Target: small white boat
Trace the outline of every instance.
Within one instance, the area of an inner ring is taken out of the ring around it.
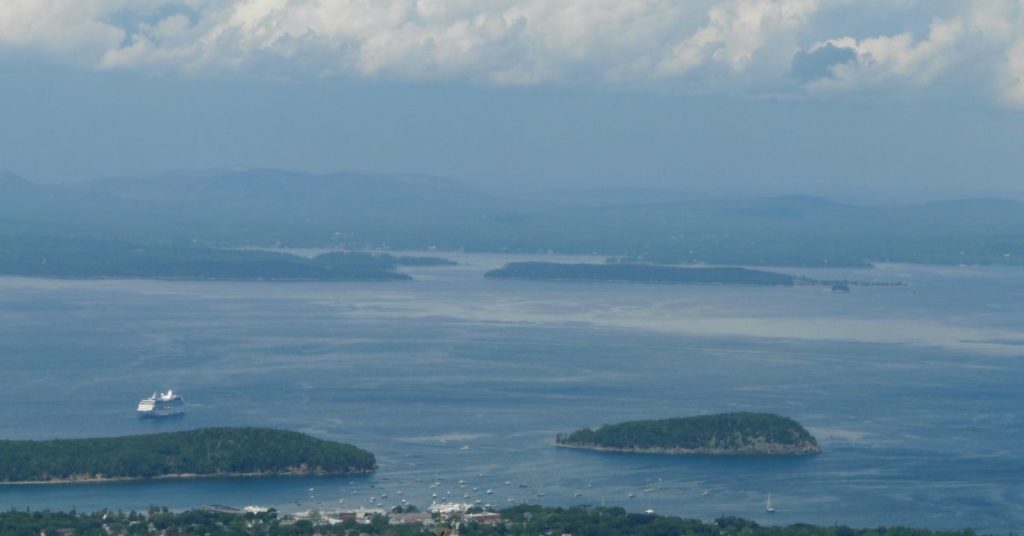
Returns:
[[[765,511],[768,513],[775,513],[776,510],[772,504],[772,501],[771,494],[769,494],[766,501]]]

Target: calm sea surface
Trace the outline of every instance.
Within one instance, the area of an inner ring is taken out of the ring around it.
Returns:
[[[356,444],[375,452],[381,467],[373,477],[225,479],[140,483],[0,486],[0,508],[140,509],[155,504],[180,509],[210,504],[262,504],[293,512],[315,506],[372,506],[371,497],[428,506],[433,495],[505,506],[512,500],[554,505],[603,504],[708,519],[726,513],[769,523],[841,523],[865,527],[896,524],[1002,533],[1024,529],[1024,269],[884,266],[871,270],[826,272],[787,270],[802,275],[907,282],[908,287],[856,287],[848,296],[817,287],[776,288],[488,281],[481,274],[508,258],[465,255],[459,267],[417,268],[412,283],[273,283],[52,280],[0,277],[0,437],[28,439],[129,434],[222,425],[277,426]],[[770,411],[794,417],[815,432],[825,453],[803,459],[639,457],[552,448],[554,434],[608,422],[736,410]],[[133,410],[138,399],[167,387],[181,391],[189,405],[186,417],[168,422],[138,421]],[[770,492],[777,514],[763,512]]]

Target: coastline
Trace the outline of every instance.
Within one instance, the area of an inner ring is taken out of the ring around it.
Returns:
[[[39,485],[58,485],[91,484],[149,481],[218,478],[249,478],[295,476],[316,476],[320,477],[339,476],[361,476],[373,473],[377,469],[375,468],[362,470],[330,472],[312,471],[254,472],[246,473],[232,473],[228,472],[216,473],[179,473],[160,475],[148,477],[102,477],[83,475],[79,477],[26,481],[0,481],[0,486]]]
[[[597,451],[604,452],[639,454],[650,454],[688,456],[719,456],[723,457],[736,456],[805,456],[821,454],[821,449],[816,445],[808,445],[800,447],[778,446],[770,446],[754,447],[747,449],[723,449],[701,448],[692,449],[680,448],[622,448],[593,445],[562,443],[554,442],[555,446],[561,448]]]
[[[560,277],[537,277],[494,275],[485,274],[483,278],[494,280],[534,281],[545,282],[567,282],[600,283],[644,284],[686,286],[728,286],[751,287],[799,287],[801,283],[795,282],[791,284],[774,284],[731,282],[702,282],[680,281],[652,280],[628,279],[588,278]]]
[[[483,278],[494,280],[534,281],[547,282],[573,282],[596,283],[619,283],[634,284],[710,286],[763,287],[825,287],[842,283],[850,286],[865,287],[908,287],[907,283],[900,281],[873,282],[867,281],[843,280],[820,280],[798,276],[794,276],[795,280],[792,284],[776,283],[771,284],[763,283],[729,282],[698,282],[628,279],[588,278],[560,277],[530,277],[524,276],[490,275],[485,274]]]
[[[106,275],[91,276],[85,275],[52,275],[0,272],[0,277],[51,280],[84,281],[115,281],[119,280],[134,281],[195,282],[264,282],[277,283],[340,282],[401,282],[414,281],[415,279],[404,272],[396,271],[399,277],[366,278],[273,278],[241,277],[237,278],[227,277],[190,277],[156,276]]]

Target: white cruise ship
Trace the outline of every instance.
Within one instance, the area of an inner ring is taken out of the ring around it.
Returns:
[[[165,393],[154,393],[150,397],[141,399],[137,407],[137,412],[140,417],[166,417],[184,414],[184,402],[181,396],[172,390],[169,390]]]

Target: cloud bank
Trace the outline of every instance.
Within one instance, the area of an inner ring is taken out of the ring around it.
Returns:
[[[1024,0],[893,0],[459,0],[0,0],[0,62],[30,61],[96,70],[141,70],[187,76],[222,76],[233,73],[280,77],[337,77],[401,80],[452,80],[497,86],[559,84],[682,90],[692,92],[832,97],[851,93],[876,92],[902,94],[969,86],[973,93],[1010,106],[1024,108]]]

